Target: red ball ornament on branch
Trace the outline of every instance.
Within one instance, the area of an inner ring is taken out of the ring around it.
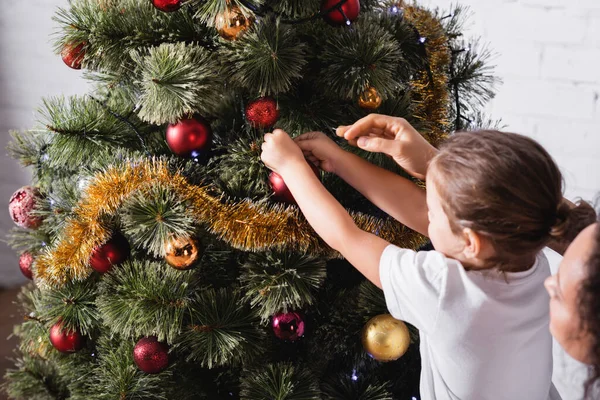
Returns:
[[[33,214],[34,209],[40,200],[40,194],[36,187],[28,186],[24,186],[13,193],[9,201],[9,212],[12,219],[18,227],[33,229],[38,228],[42,222],[42,218]]]
[[[115,265],[117,265],[123,262],[129,257],[130,251],[130,246],[126,239],[121,234],[116,234],[107,242],[93,250],[89,263],[91,267],[96,271],[100,273],[106,273]]]
[[[247,105],[245,114],[248,121],[254,128],[268,128],[274,126],[279,117],[279,110],[276,101],[270,97],[263,97],[253,101]]]
[[[181,120],[175,124],[171,124],[167,127],[166,134],[166,140],[169,147],[174,154],[184,157],[197,157],[206,152],[210,147],[212,135],[211,126],[202,118],[198,116]]]
[[[61,56],[64,63],[68,66],[73,69],[80,69],[85,55],[85,48],[87,44],[85,41],[80,43],[71,43],[65,44],[61,52]]]
[[[157,338],[152,336],[153,337],[146,337],[139,340],[135,346],[133,352],[134,361],[140,370],[149,374],[155,374],[160,372],[167,368],[169,364],[169,360],[168,356],[169,348],[167,344],[157,340]]]
[[[348,0],[344,2],[343,0],[323,0],[321,4],[321,11],[326,21],[332,25],[340,25],[349,24],[357,19],[360,11],[360,0]]]
[[[166,12],[172,12],[178,10],[181,6],[183,1],[179,0],[152,0],[152,5],[153,3],[154,7],[161,11]]]
[[[296,341],[304,335],[305,327],[305,323],[303,317],[297,312],[289,312],[287,313],[279,313],[274,315],[272,319],[272,325],[273,331],[276,337],[282,340],[291,341]]]
[[[277,201],[286,203],[291,204],[297,204],[292,194],[289,190],[283,179],[279,174],[275,172],[271,172],[269,176],[269,183],[273,191],[274,197]],[[310,162],[307,162],[317,177],[320,178],[320,171],[315,165]]]
[[[82,335],[76,330],[69,330],[64,328],[62,321],[59,321],[51,327],[49,336],[51,344],[59,351],[65,353],[72,353],[78,351],[83,347],[84,341]]]
[[[25,252],[20,255],[19,260],[19,266],[22,273],[25,277],[31,280],[33,279],[32,265],[34,260],[34,258],[32,254],[28,252]]]

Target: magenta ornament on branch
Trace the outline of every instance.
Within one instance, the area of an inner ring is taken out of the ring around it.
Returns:
[[[166,12],[173,12],[178,10],[182,5],[182,0],[151,0],[152,3],[154,7],[161,11]]]
[[[193,117],[181,120],[175,124],[171,124],[167,127],[166,134],[166,140],[169,147],[173,153],[182,157],[197,157],[207,152],[210,147],[212,136],[211,126],[202,118],[198,116]]]
[[[59,351],[65,353],[72,353],[81,349],[84,344],[84,339],[80,332],[76,330],[69,330],[64,328],[62,321],[59,321],[51,327],[49,336],[51,344]]]
[[[279,110],[276,101],[270,97],[262,97],[251,102],[247,105],[245,113],[247,121],[255,128],[268,128],[274,126],[279,117]]]
[[[344,2],[340,0],[323,0],[321,4],[321,12],[328,23],[332,25],[341,25],[348,24],[356,20],[360,12],[360,0],[348,0]]]
[[[31,280],[33,280],[32,264],[33,264],[34,259],[33,255],[29,252],[25,252],[20,255],[19,260],[19,266],[22,273],[25,277]]]
[[[85,41],[80,43],[69,43],[65,44],[61,52],[61,57],[64,63],[71,68],[77,70],[81,69],[82,63],[85,56],[85,48],[87,44]]]
[[[140,370],[149,374],[154,374],[159,373],[168,367],[169,363],[169,359],[168,355],[169,349],[167,343],[159,342],[156,337],[152,336],[140,339],[135,346],[133,352],[134,361]]]
[[[274,199],[280,202],[291,204],[297,204],[293,196],[280,174],[273,171],[269,176],[269,183],[273,191]],[[310,162],[308,162],[311,168],[317,177],[320,178],[320,169]]]
[[[18,227],[33,229],[38,228],[42,222],[42,217],[34,215],[34,209],[41,199],[41,197],[37,188],[30,186],[24,186],[13,193],[9,201],[9,212],[12,219]]]
[[[277,338],[286,341],[296,341],[304,335],[305,327],[305,323],[301,314],[297,312],[289,312],[285,313],[281,313],[275,314],[272,318],[272,328],[274,333]]]
[[[130,246],[126,239],[120,234],[115,234],[109,241],[102,245],[97,247],[92,253],[89,263],[94,270],[100,273],[105,273],[112,269],[113,265],[117,265],[122,263],[129,257],[130,251]]]

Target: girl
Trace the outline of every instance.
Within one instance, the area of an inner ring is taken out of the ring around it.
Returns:
[[[416,326],[421,331],[421,394],[423,399],[538,399],[559,398],[551,383],[551,339],[548,330],[548,298],[542,283],[550,274],[547,261],[540,251],[551,237],[563,232],[571,213],[562,203],[560,172],[548,154],[536,142],[520,135],[496,132],[458,133],[450,139],[438,154],[404,120],[375,116],[385,123],[365,125],[363,120],[341,133],[351,140],[366,135],[356,143],[362,147],[384,143],[386,135],[393,139],[393,158],[416,176],[427,176],[426,193],[411,182],[343,150],[321,133],[304,134],[295,142],[281,129],[265,136],[262,158],[266,165],[281,175],[308,221],[322,238],[383,291],[391,314]],[[379,207],[406,225],[430,237],[436,251],[418,252],[393,246],[375,235],[359,229],[344,209],[326,190],[312,172],[302,153],[325,170],[339,175]]]

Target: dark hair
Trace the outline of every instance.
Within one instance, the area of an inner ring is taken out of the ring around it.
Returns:
[[[582,202],[573,208],[562,197],[563,178],[556,164],[544,148],[534,140],[518,134],[484,130],[480,131],[456,133],[443,144],[439,154],[432,160],[431,167],[435,172],[433,178],[452,229],[456,234],[466,227],[488,238],[494,246],[497,256],[488,261],[491,266],[507,272],[523,266],[524,261],[533,260],[536,254],[552,240],[571,241],[584,227],[595,219],[595,212],[589,204]]]
[[[586,263],[588,272],[587,278],[582,283],[579,293],[579,311],[583,330],[590,334],[591,340],[591,348],[589,354],[590,372],[587,380],[585,384],[585,398],[592,398],[594,386],[600,378],[600,224],[598,224],[594,230],[594,235],[591,254]]]

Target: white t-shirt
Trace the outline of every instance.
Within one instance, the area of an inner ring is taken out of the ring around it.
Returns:
[[[502,275],[497,271],[466,271],[460,262],[446,257],[441,253],[434,251],[417,252],[390,245],[384,250],[380,262],[380,276],[388,309],[395,318],[412,324],[420,330],[420,348],[422,367],[420,387],[422,400],[455,400],[541,400],[561,398],[551,384],[552,368],[552,343],[549,331],[549,298],[542,283],[550,274],[548,262],[543,253],[539,254],[533,267],[526,271]]]

